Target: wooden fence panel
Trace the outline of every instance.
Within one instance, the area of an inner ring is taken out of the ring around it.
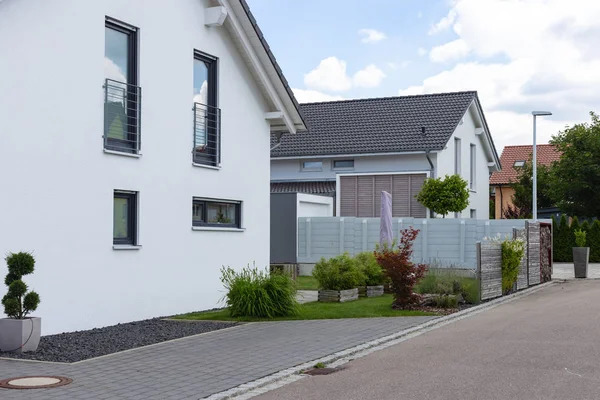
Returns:
[[[487,300],[502,296],[502,256],[501,243],[483,243],[477,242],[478,258],[478,272],[480,283],[481,300]]]
[[[528,264],[529,286],[535,285],[540,283],[540,277],[541,273],[540,264],[540,222],[533,222],[531,223],[527,223],[528,247]]]
[[[528,285],[528,268],[527,249],[525,249],[525,252],[521,261],[519,268],[519,273],[517,279],[517,290],[527,289]],[[527,235],[525,229],[514,229],[514,238],[520,238],[527,243]]]

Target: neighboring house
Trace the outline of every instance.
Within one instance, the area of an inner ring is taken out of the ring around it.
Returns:
[[[224,292],[219,278],[222,265],[238,269],[254,262],[261,268],[269,264],[269,144],[271,132],[306,130],[298,105],[244,0],[173,0],[167,3],[143,1],[13,0],[0,2],[0,48],[5,49],[0,64],[0,166],[3,194],[0,198],[0,254],[25,250],[34,252],[37,270],[26,282],[42,296],[37,315],[43,317],[44,334],[86,328],[216,307]]]
[[[495,202],[495,219],[505,219],[504,213],[513,203],[512,198],[515,192],[511,184],[518,181],[519,173],[519,168],[523,167],[532,157],[533,145],[517,145],[513,146],[506,146],[503,151],[501,157],[501,171],[494,172],[490,178],[491,193]],[[537,145],[537,157],[538,165],[550,165],[554,162],[560,160],[560,154],[553,145],[547,144]],[[551,211],[542,213],[537,217],[546,218],[556,214],[556,210],[548,210]]]
[[[500,163],[476,91],[399,97],[377,98],[303,104],[299,105],[311,130],[293,135],[284,135],[271,153],[271,191],[275,193],[289,192],[334,195],[336,199],[335,216],[378,217],[380,212],[380,192],[385,189],[393,195],[393,217],[427,217],[427,211],[415,198],[427,177],[459,174],[468,181],[471,192],[469,207],[459,216],[469,218],[487,218],[489,213],[489,173],[500,169]]]

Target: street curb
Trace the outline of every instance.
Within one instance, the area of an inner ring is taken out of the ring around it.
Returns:
[[[371,353],[394,345],[432,330],[490,309],[500,305],[534,293],[553,285],[559,281],[550,281],[507,296],[501,297],[456,313],[434,319],[417,326],[335,353],[264,377],[238,386],[222,392],[216,393],[205,398],[209,400],[223,400],[228,399],[245,400],[289,384],[305,377],[301,372],[312,368],[315,364],[320,362],[325,364],[329,367],[336,367],[357,358],[363,357]]]

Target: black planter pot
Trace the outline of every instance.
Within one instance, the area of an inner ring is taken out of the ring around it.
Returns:
[[[574,272],[575,278],[587,278],[588,273],[589,255],[589,251],[590,251],[589,247],[573,247],[573,252]]]

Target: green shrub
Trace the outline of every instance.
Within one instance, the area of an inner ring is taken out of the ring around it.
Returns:
[[[593,223],[589,231],[587,236],[587,240],[590,245],[590,262],[595,263],[600,262],[600,221],[596,219]]]
[[[28,292],[28,287],[22,280],[22,276],[34,273],[35,259],[31,254],[26,252],[11,253],[5,258],[8,268],[8,273],[5,278],[5,283],[8,287],[8,291],[1,302],[4,307],[5,314],[10,318],[23,319],[30,313],[36,310],[40,302],[40,296],[34,291]]]
[[[580,225],[577,217],[573,217],[572,220],[569,231],[569,251],[572,255],[572,250],[570,250],[574,247],[577,247],[575,236],[575,232],[579,230],[580,230]]]
[[[355,256],[359,269],[365,277],[365,286],[374,286],[383,285],[386,279],[385,273],[382,268],[378,263],[376,258],[373,252],[361,252]]]
[[[458,301],[456,296],[454,295],[439,295],[434,298],[434,301],[437,307],[442,308],[456,308],[458,305]]]
[[[586,231],[582,230],[583,229],[579,229],[574,232],[575,237],[575,241],[576,247],[586,247],[586,235],[587,235]]]
[[[296,286],[292,278],[287,274],[275,271],[271,273],[247,266],[238,272],[229,267],[221,269],[221,280],[227,291],[225,297],[227,306],[232,317],[246,317],[269,318],[293,315],[298,313],[298,304],[296,298]]]
[[[419,282],[415,288],[416,292],[422,294],[456,295],[461,294],[466,303],[473,304],[477,304],[480,302],[479,287],[479,282],[476,278],[465,276],[452,270],[437,270],[432,268],[423,279]]]
[[[329,259],[322,258],[315,266],[312,273],[318,282],[320,289],[327,290],[346,290],[356,288],[365,284],[365,277],[359,268],[357,260],[346,253]]]
[[[525,251],[525,242],[520,239],[507,239],[502,242],[502,289],[504,294],[510,292],[518,278],[519,268],[522,259]]]
[[[566,215],[563,214],[561,218],[559,223],[554,223],[553,255],[553,260],[556,262],[572,262],[572,246],[570,242],[570,227],[569,227]]]

